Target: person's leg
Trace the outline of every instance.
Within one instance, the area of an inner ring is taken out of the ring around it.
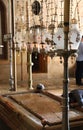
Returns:
[[[81,73],[80,71],[81,77],[81,81],[82,83],[83,73],[83,61],[81,61],[80,65],[80,69]]]
[[[82,67],[81,62],[77,61],[76,64],[76,73],[75,71],[76,83],[77,85],[81,85],[82,84],[81,81],[82,71]]]

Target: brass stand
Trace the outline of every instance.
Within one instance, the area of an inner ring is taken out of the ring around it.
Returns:
[[[9,78],[10,89],[8,90],[14,90],[14,83],[13,70],[13,55],[12,51],[13,53],[12,48],[12,36],[9,40],[9,44],[10,54],[9,58],[10,56],[10,80]],[[10,35],[12,35],[11,33]]]
[[[12,45],[13,49],[13,66],[14,80],[14,89],[12,90],[16,91],[17,89],[17,73],[16,60],[16,43],[13,42],[13,47]],[[11,18],[12,22],[12,33],[14,39],[15,31],[15,1],[13,0],[11,0],[11,12],[12,20]]]
[[[76,52],[76,50],[57,50],[57,53],[58,55],[63,57],[64,61],[64,73],[63,88],[63,93],[62,108],[62,130],[70,130],[69,121],[68,111],[69,109],[69,103],[68,88],[69,77],[68,66],[68,59],[70,55]]]
[[[33,89],[32,84],[32,53],[27,52],[27,65],[28,63],[27,67],[28,77],[28,87],[29,89]]]
[[[68,58],[71,53],[71,51],[68,51],[68,40],[69,26],[69,18],[70,14],[69,16],[70,6],[70,0],[64,0],[64,49],[62,55],[64,59],[64,74],[63,89],[63,104],[62,108],[63,106],[62,115],[62,130],[70,130],[69,121],[68,110],[69,106],[68,99],[69,98],[68,95],[68,82],[69,78],[68,73]]]

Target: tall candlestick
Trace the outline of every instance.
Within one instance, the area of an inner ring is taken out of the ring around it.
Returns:
[[[69,100],[68,95],[68,79],[69,81],[68,72],[68,56],[69,58],[68,51],[68,40],[69,26],[69,16],[70,4],[70,0],[64,0],[64,54],[66,53],[66,55],[64,55],[64,75],[63,86],[63,104],[62,119],[62,130],[70,130],[69,125],[69,116],[68,115],[69,103],[68,98]]]

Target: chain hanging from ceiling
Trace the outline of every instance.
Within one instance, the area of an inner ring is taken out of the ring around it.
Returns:
[[[64,49],[64,46],[59,44],[62,43],[60,44],[65,44],[60,40],[64,39],[63,35],[60,30],[64,31],[63,30],[63,24],[64,14],[63,16],[64,8],[64,0],[29,0],[30,1],[24,0],[21,2],[18,0],[16,2],[16,9],[18,13],[16,15],[16,23],[15,21],[16,27],[16,33],[17,39],[15,40],[19,43],[18,47],[19,46],[25,43],[29,43],[32,44],[29,46],[33,46],[30,48],[34,48],[34,51],[42,52],[46,51],[47,54],[47,51],[51,51],[52,52],[56,51],[56,49],[60,49],[57,47]],[[76,18],[74,19],[78,18],[78,22],[80,26],[79,8],[79,4],[81,0],[77,1],[78,0],[71,0],[70,5],[70,22],[71,24],[71,19]],[[77,15],[76,13],[77,10]],[[26,36],[25,34],[26,32]],[[28,45],[30,44],[26,44]],[[60,34],[57,34],[58,33]]]

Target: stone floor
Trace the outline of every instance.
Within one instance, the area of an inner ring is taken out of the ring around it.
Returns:
[[[46,86],[47,91],[48,91],[53,94],[56,95],[60,96],[61,94],[62,96],[63,90],[63,85],[62,84],[58,82],[58,84],[54,85]],[[1,83],[0,81],[0,95],[10,93],[14,92],[9,90],[10,88],[10,86],[8,82],[6,82],[2,81]],[[69,84],[68,91],[70,91],[74,89],[83,89],[82,85],[81,87],[77,86],[76,87],[75,80],[73,77],[71,80],[70,78]],[[29,90],[28,87],[27,83],[19,83],[17,86],[17,91],[15,92],[21,92]],[[0,130],[12,130],[7,126],[6,125],[0,118]],[[76,129],[72,129],[74,130],[78,130],[79,128],[74,128]],[[82,128],[79,129],[81,130],[83,129],[83,127]]]
[[[58,82],[58,84],[47,86],[46,85],[45,89],[54,94],[58,95],[63,93],[63,84],[59,84]],[[10,88],[10,86],[8,82],[3,82],[5,81],[1,82],[0,83],[0,94],[9,93],[11,93]],[[77,86],[75,83],[75,79],[73,78],[71,78],[68,85],[69,87],[68,86],[68,91],[70,91],[74,89],[83,89],[83,87],[81,86]],[[18,82],[20,83],[17,85],[17,93],[19,91],[20,92],[29,90],[28,85],[27,83],[22,83]]]

